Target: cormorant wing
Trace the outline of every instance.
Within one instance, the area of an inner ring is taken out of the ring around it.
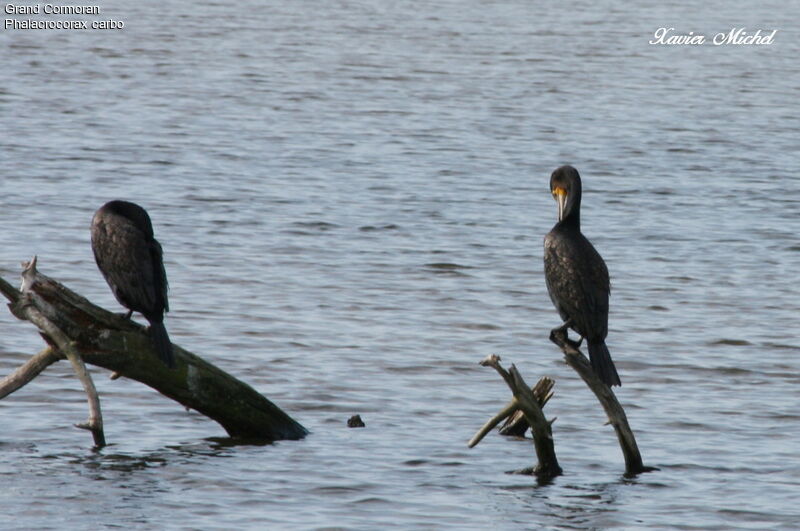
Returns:
[[[153,270],[157,272],[155,279],[155,293],[158,298],[159,294],[163,302],[164,312],[169,312],[168,295],[168,283],[165,268],[163,262],[163,254],[161,245],[157,240],[153,239],[150,244],[151,261],[153,265]]]
[[[545,239],[545,250],[544,257],[546,284],[551,298],[563,320],[572,319],[572,327],[584,337],[603,338],[607,335],[608,299],[609,287],[608,272],[605,263],[589,241],[579,232],[573,232],[568,235],[553,231]]]
[[[154,253],[152,242],[148,242],[145,236],[137,227],[121,216],[112,215],[113,219],[98,219],[92,230],[93,250],[97,264],[119,302],[130,309],[144,314],[148,314],[158,310],[159,304],[158,290],[161,274],[165,277],[162,265],[159,271],[154,268]],[[159,262],[161,250],[156,241]]]

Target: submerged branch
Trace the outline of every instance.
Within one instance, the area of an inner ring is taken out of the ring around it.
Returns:
[[[654,470],[656,468],[644,466],[634,435],[628,423],[626,415],[611,388],[600,380],[593,370],[589,361],[583,354],[568,338],[566,330],[556,329],[550,333],[550,340],[560,347],[565,356],[565,362],[574,369],[596,396],[605,411],[609,421],[615,431],[624,456],[626,468],[626,475],[633,475]]]
[[[195,410],[216,421],[233,437],[267,440],[300,439],[307,434],[306,429],[251,387],[197,356],[173,344],[177,368],[170,370],[156,357],[147,328],[96,306],[59,283],[35,270],[34,261],[23,274],[22,293],[0,278],[0,290],[11,302],[9,307],[14,315],[36,325],[51,348],[39,353],[0,383],[0,398],[22,387],[49,365],[60,359],[69,358],[89,395],[94,385],[82,365],[84,361],[145,384],[187,407]],[[87,425],[95,434],[96,428],[102,429],[102,420],[99,414],[99,402],[90,403],[90,418]]]
[[[492,429],[500,422],[518,409],[522,411],[527,421],[531,427],[538,463],[532,471],[540,481],[547,481],[561,474],[562,470],[558,463],[555,453],[551,427],[552,422],[545,419],[541,407],[552,395],[553,380],[543,377],[534,389],[539,391],[535,394],[528,386],[521,375],[513,364],[507,372],[500,364],[500,358],[495,355],[490,355],[481,362],[481,365],[493,367],[506,382],[514,395],[514,399],[480,429],[468,444],[473,447]]]

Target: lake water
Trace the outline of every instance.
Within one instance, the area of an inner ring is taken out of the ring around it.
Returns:
[[[0,275],[16,284],[21,261],[38,254],[40,269],[102,306],[122,312],[93,263],[88,228],[94,210],[113,197],[133,200],[148,209],[165,252],[172,310],[166,321],[172,340],[253,385],[311,431],[306,440],[261,446],[232,445],[218,425],[133,381],[116,380],[94,367],[110,446],[92,451],[90,434],[72,427],[86,418],[85,396],[66,362],[53,366],[25,388],[0,402],[0,527],[4,529],[564,529],[568,528],[795,529],[800,521],[800,348],[798,314],[800,258],[799,65],[797,10],[785,2],[578,2],[569,7],[523,1],[156,2],[110,4],[94,16],[16,15],[16,19],[122,20],[122,31],[3,30],[0,81]],[[616,392],[627,412],[645,462],[661,470],[626,480],[621,452],[596,400],[547,339],[559,320],[544,287],[541,240],[557,216],[547,185],[552,169],[567,162],[577,166],[584,178],[583,230],[605,258],[612,276],[609,346],[624,385]],[[508,471],[530,466],[535,459],[531,442],[492,435],[471,451],[465,443],[510,397],[498,374],[477,364],[492,352],[517,365],[531,384],[542,374],[556,379],[555,395],[546,408],[564,474],[547,487]],[[779,30],[771,46],[672,46],[647,44],[659,26],[709,36],[735,28]],[[44,345],[33,326],[0,311],[0,376],[6,375]],[[367,428],[347,429],[346,419],[359,412]]]

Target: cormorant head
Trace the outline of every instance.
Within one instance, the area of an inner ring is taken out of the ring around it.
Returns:
[[[147,238],[153,238],[154,234],[151,221],[149,216],[145,209],[134,203],[121,200],[115,200],[107,203],[100,209],[108,211],[128,219],[140,230],[144,233]]]
[[[581,195],[581,180],[577,170],[569,164],[558,168],[551,174],[550,185],[551,192],[558,205],[558,216],[559,222],[563,221],[569,218],[578,220],[579,214]]]

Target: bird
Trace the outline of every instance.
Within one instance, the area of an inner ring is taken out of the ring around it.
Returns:
[[[164,324],[164,313],[169,311],[167,292],[168,284],[162,257],[162,247],[155,238],[151,220],[145,209],[135,203],[119,200],[113,200],[105,204],[95,212],[91,225],[91,240],[93,253],[98,267],[118,302],[129,310],[125,317],[129,320],[134,311],[141,313],[149,323],[149,332],[159,358],[170,368],[175,368],[173,348]]]
[[[565,165],[553,170],[550,180],[550,190],[558,205],[558,221],[544,239],[544,269],[547,288],[550,297],[564,323],[553,331],[570,328],[582,337],[579,342],[586,338],[592,369],[607,386],[621,386],[620,378],[605,342],[607,335],[610,285],[608,269],[602,257],[580,230],[580,209],[582,190],[580,174],[573,166]]]

